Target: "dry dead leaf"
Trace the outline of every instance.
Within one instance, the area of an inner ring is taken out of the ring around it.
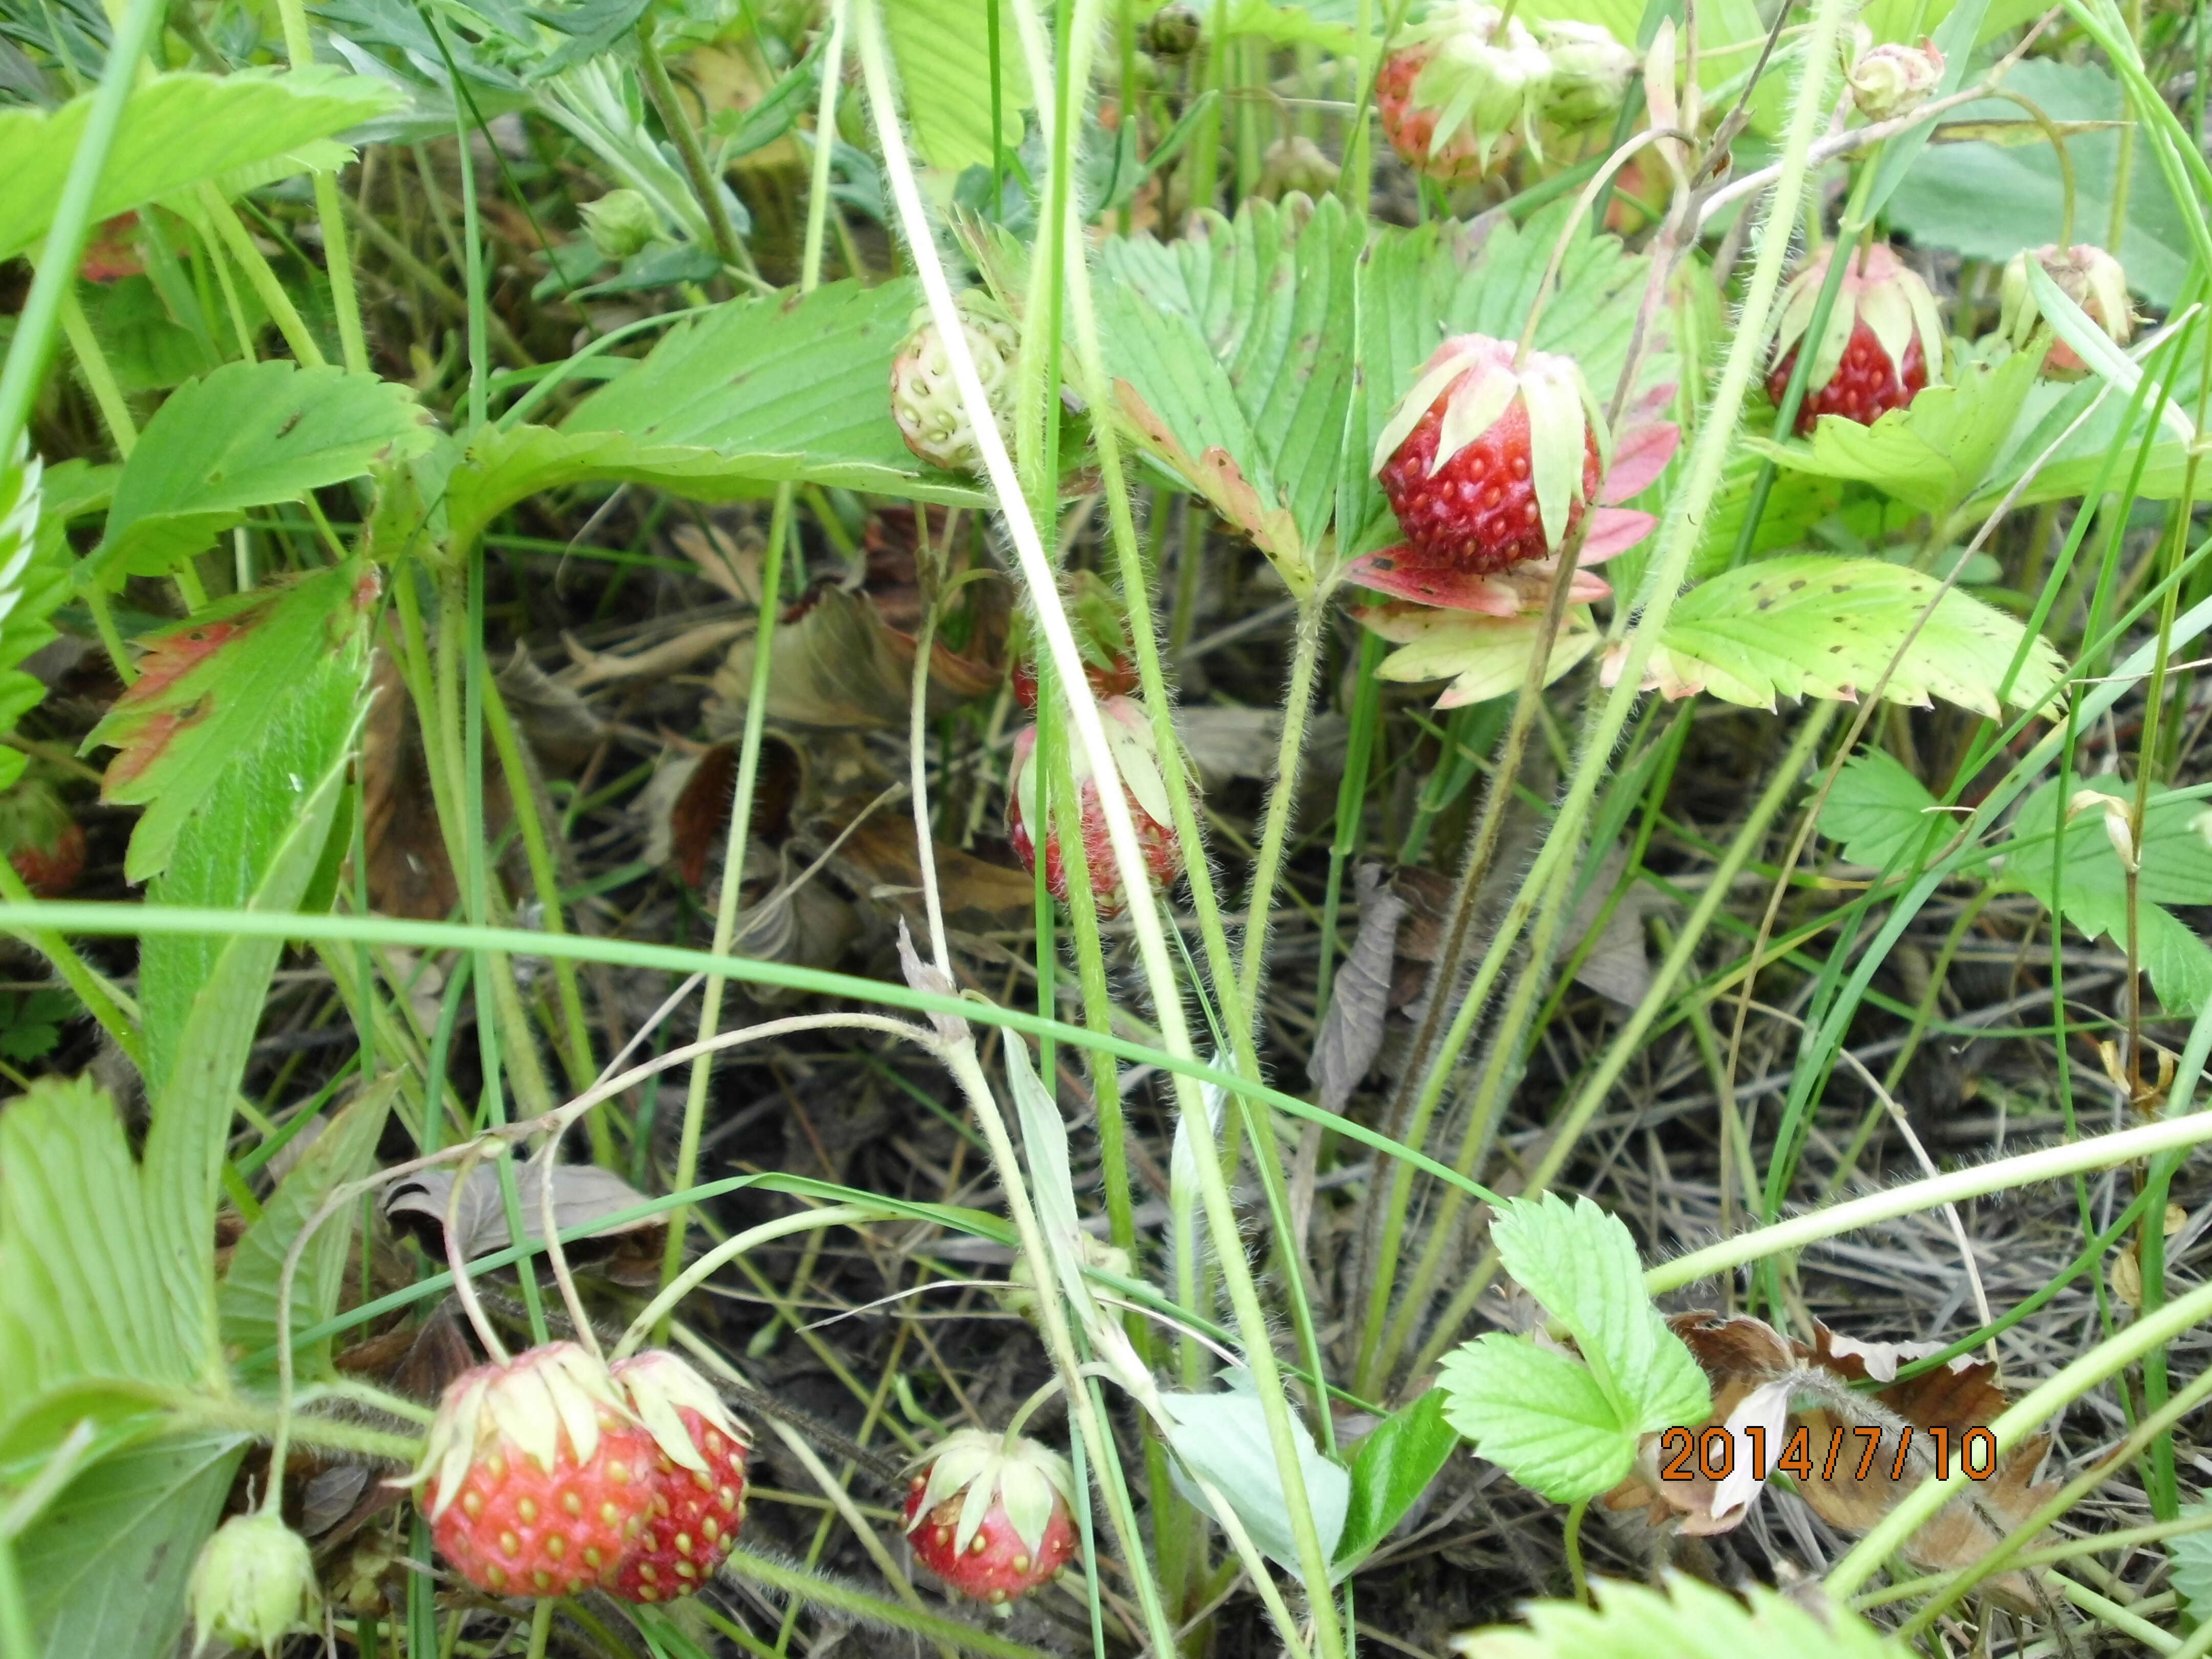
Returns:
[[[647,1216],[605,1226],[566,1246],[571,1266],[594,1265],[621,1283],[632,1283],[632,1267],[643,1267],[645,1283],[655,1275],[666,1230],[665,1216]],[[644,1204],[647,1197],[615,1174],[590,1164],[562,1164],[551,1170],[554,1225],[562,1233]],[[412,1175],[389,1189],[383,1211],[394,1230],[415,1233],[435,1260],[445,1257],[445,1218],[456,1175],[440,1168]],[[507,1248],[510,1238],[498,1170],[481,1163],[469,1175],[454,1220],[458,1247],[465,1260]],[[532,1162],[514,1170],[526,1241],[541,1243],[544,1167]]]
[[[540,670],[520,642],[496,677],[501,696],[536,756],[555,768],[565,769],[580,767],[590,758],[606,735],[606,724],[585,700],[574,685],[557,680]]]
[[[670,537],[677,548],[696,565],[702,577],[728,596],[750,607],[759,605],[765,544],[758,531],[746,526],[735,536],[720,526],[687,523],[678,526]]]
[[[1310,1072],[1321,1106],[1340,1113],[1380,1054],[1391,1002],[1393,969],[1400,930],[1409,907],[1395,889],[1382,884],[1382,866],[1371,863],[1359,866],[1353,876],[1359,917],[1355,941],[1333,984],[1328,1010],[1315,1041]]]

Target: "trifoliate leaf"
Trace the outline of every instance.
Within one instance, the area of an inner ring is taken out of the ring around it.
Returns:
[[[1934,795],[1899,763],[1886,751],[1872,749],[1853,756],[1839,773],[1818,822],[1821,834],[1843,843],[1843,856],[1848,862],[1880,869],[1892,868],[1933,843],[1942,820]]]
[[[2009,688],[2003,682],[2025,632],[2019,622],[1923,573],[1880,561],[1803,555],[1769,560],[1722,574],[1690,590],[1675,604],[1650,662],[1646,685],[1674,698],[1701,690],[1743,706],[1772,708],[1778,696],[1819,696],[1853,701],[1881,684],[1887,702],[1925,707],[1936,696],[1995,719],[2000,714],[1999,696],[2014,707],[2034,706],[2063,681],[2063,660],[2044,639],[2033,639]]]
[[[2200,1531],[2177,1535],[2167,1540],[2166,1547],[2172,1564],[2170,1577],[2171,1586],[2185,1598],[2191,1611],[2200,1616],[2212,1609],[2212,1531]],[[2212,1504],[2200,1503],[2181,1506],[2178,1519],[2202,1522],[2212,1520]]]
[[[2129,933],[2127,876],[2102,813],[2087,794],[2130,803],[2133,792],[2118,779],[2055,781],[2027,798],[2014,817],[2010,838],[1996,850],[2002,869],[1998,890],[2029,893],[2082,933],[2124,946]],[[2212,948],[2166,907],[2212,905],[2212,849],[2200,827],[2203,802],[2154,788],[2148,805],[2136,853],[2140,866],[2136,912],[2139,954],[2161,1003],[2171,1012],[2192,1015],[2212,999]]]

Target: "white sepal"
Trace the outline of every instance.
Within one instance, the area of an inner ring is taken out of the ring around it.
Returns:
[[[1571,506],[1578,499],[1586,451],[1585,410],[1579,390],[1570,378],[1542,373],[1525,374],[1520,390],[1528,418],[1531,474],[1547,549],[1556,551],[1566,535]]]
[[[1489,431],[1507,410],[1520,384],[1510,366],[1503,363],[1484,363],[1471,369],[1464,379],[1446,394],[1445,410],[1428,471],[1431,477],[1462,450]]]

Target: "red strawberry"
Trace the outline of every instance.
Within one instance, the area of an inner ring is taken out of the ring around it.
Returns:
[[[58,897],[70,890],[82,871],[87,854],[85,834],[52,784],[40,777],[27,777],[0,794],[0,850],[27,888],[40,897]]]
[[[1484,176],[1525,141],[1536,151],[1536,121],[1553,76],[1553,63],[1522,23],[1477,0],[1449,0],[1421,23],[1403,32],[1377,74],[1376,109],[1392,147],[1409,167],[1443,184],[1469,183]]]
[[[2135,323],[2124,269],[2111,253],[2094,245],[2077,244],[2063,250],[2052,244],[2017,254],[2005,266],[2001,288],[2001,329],[2018,348],[2027,348],[2045,318],[2029,283],[2028,262],[2032,258],[2064,293],[2115,343],[2124,345],[2131,337]],[[2041,369],[2052,380],[2081,380],[2089,372],[2077,351],[2062,338],[2051,343]]]
[[[1096,696],[1101,699],[1127,696],[1138,690],[1139,674],[1127,655],[1116,655],[1107,667],[1088,661],[1085,665],[1085,677]],[[1033,660],[1018,660],[1013,666],[1009,678],[1015,700],[1025,711],[1034,714],[1037,701],[1037,676]]]
[[[904,1508],[906,1529],[917,1559],[954,1592],[999,1607],[1050,1581],[1073,1556],[1079,1540],[1072,1509],[1073,1482],[1066,1460],[1036,1442],[964,1429],[952,1435],[916,1467]]]
[[[1099,706],[1148,874],[1160,887],[1170,886],[1182,872],[1185,860],[1146,708],[1133,697],[1109,696]],[[1082,745],[1067,732],[1073,775],[1078,788],[1085,861],[1099,914],[1116,915],[1127,902],[1097,786]],[[1037,857],[1031,826],[1039,814],[1035,762],[1036,729],[1031,726],[1016,736],[1008,806],[1008,836],[1025,867],[1034,871]],[[1069,890],[1058,830],[1048,825],[1044,843],[1047,887],[1054,898],[1066,902]]]
[[[602,1363],[574,1343],[559,1342],[532,1349],[508,1362],[472,1368],[447,1387],[430,1430],[422,1462],[402,1483],[415,1486],[438,1548],[469,1583],[492,1593],[530,1595],[577,1595],[590,1588],[612,1589],[650,1514],[659,1452],[652,1434],[629,1413]]]
[[[1536,351],[1516,367],[1511,343],[1470,334],[1448,340],[1430,360],[1382,430],[1373,468],[1398,520],[1413,561],[1466,575],[1491,574],[1555,552],[1595,497],[1604,465],[1604,423],[1572,359]]]
[[[1868,426],[1891,410],[1906,406],[1928,384],[1942,359],[1943,335],[1933,295],[1923,280],[1884,245],[1875,244],[1852,255],[1832,308],[1826,329],[1816,346],[1808,387],[1795,424],[1799,435],[1810,435],[1820,416],[1832,414]],[[1796,273],[1784,294],[1783,318],[1768,382],[1770,396],[1779,405],[1812,319],[1834,247],[1831,243]]]
[[[714,1576],[726,1558],[744,1517],[748,1438],[714,1389],[684,1361],[667,1351],[649,1351],[617,1363],[611,1369],[617,1388],[659,1443],[653,1496],[647,1523],[617,1574],[612,1591],[624,1600],[649,1603],[691,1594]]]

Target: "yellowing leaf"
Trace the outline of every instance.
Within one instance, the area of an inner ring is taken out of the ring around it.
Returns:
[[[1923,573],[1875,559],[1791,556],[1741,568],[1692,588],[1675,604],[1650,662],[1646,687],[1675,698],[1699,691],[1748,707],[1773,708],[1778,696],[1818,696],[1854,701],[1881,685],[1885,701],[1926,707],[1936,696],[1995,718],[2002,701],[2015,707],[2035,706],[2063,681],[2063,659],[2039,636],[2031,641],[2010,687],[2002,684],[2026,632],[2019,622]]]

